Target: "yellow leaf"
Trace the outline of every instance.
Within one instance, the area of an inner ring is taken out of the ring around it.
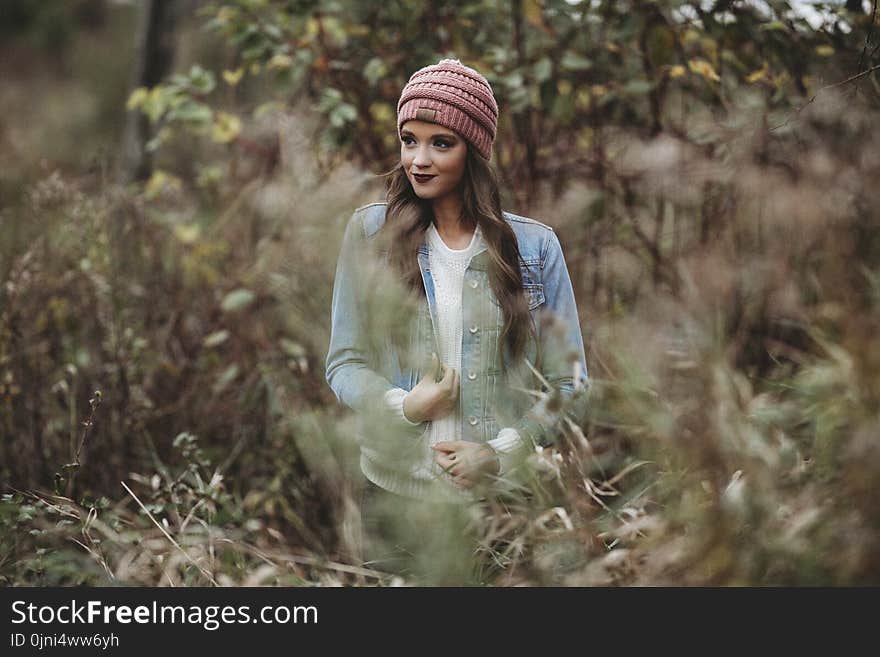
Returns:
[[[823,57],[829,57],[834,55],[835,51],[834,47],[827,45],[821,45],[815,48],[816,54]]]
[[[320,31],[320,27],[317,20],[313,17],[310,17],[306,23],[306,30],[305,30],[307,37],[313,38],[318,35]]]
[[[679,65],[675,65],[670,67],[669,72],[669,78],[677,78],[683,76],[687,70],[683,66]]]
[[[703,59],[697,58],[689,61],[688,64],[690,71],[712,81],[720,81],[720,78],[710,63]]]
[[[163,88],[159,85],[150,90],[142,105],[144,109],[151,121],[158,121],[165,109],[165,104],[163,101]]]
[[[716,41],[709,37],[704,37],[700,39],[700,46],[703,52],[710,61],[717,63],[718,55],[718,45]]]
[[[241,120],[236,116],[222,111],[218,111],[213,124],[211,136],[212,140],[218,143],[228,143],[234,140],[238,136],[241,131]]]
[[[682,43],[686,46],[690,45],[695,42],[700,40],[701,36],[700,32],[697,30],[692,28],[688,28],[684,33],[682,37]]]
[[[274,113],[280,113],[284,111],[284,107],[282,103],[278,101],[268,101],[258,106],[252,113],[253,118],[258,119],[258,120]]]
[[[325,35],[327,35],[335,44],[340,46],[345,44],[348,38],[348,35],[342,21],[334,16],[325,14],[322,19],[322,23]]]
[[[283,54],[276,54],[271,58],[267,64],[267,70],[280,69],[289,69],[292,65],[292,59],[289,55]]]
[[[534,0],[528,0],[525,4],[524,11],[525,17],[527,21],[536,27],[540,28],[544,27],[541,4]]]
[[[393,108],[388,103],[382,102],[375,102],[370,105],[370,115],[378,122],[384,122],[391,121],[395,115]]]
[[[174,234],[181,243],[188,245],[195,243],[199,236],[200,232],[200,226],[197,224],[176,224],[173,229]]]
[[[762,68],[751,73],[747,75],[745,79],[747,83],[752,84],[757,82],[767,77],[768,69],[766,61]]]
[[[241,79],[244,73],[244,67],[239,67],[234,71],[224,70],[222,74],[223,78],[228,85],[232,86],[236,86]]]
[[[236,16],[235,10],[229,7],[224,6],[217,12],[216,19],[220,24],[225,25]]]
[[[127,101],[126,106],[128,110],[132,110],[142,106],[149,96],[149,90],[144,87],[139,87],[132,92]]]
[[[571,93],[573,87],[572,83],[568,80],[559,80],[557,83],[557,90],[560,95],[567,95]]]
[[[161,170],[155,170],[145,186],[145,197],[149,200],[154,199],[165,191],[179,191],[182,187],[180,179]]]
[[[576,142],[575,146],[580,149],[588,150],[588,149],[592,148],[594,141],[594,129],[587,127],[580,130],[576,135]]]

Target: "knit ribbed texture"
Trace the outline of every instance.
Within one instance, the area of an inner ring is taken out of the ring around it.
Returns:
[[[406,416],[403,410],[403,403],[406,395],[406,391],[400,388],[393,388],[385,393],[384,398],[386,406],[392,411],[395,416],[409,426],[418,426],[420,423],[411,422]]]
[[[496,437],[487,441],[487,443],[496,453],[499,459],[500,467],[499,476],[508,474],[516,464],[518,460],[518,455],[524,444],[522,437],[516,429],[512,427],[506,427],[501,429]]]
[[[490,85],[486,78],[475,70],[462,64],[459,60],[444,59],[436,64],[425,67],[413,73],[403,90],[397,106],[397,118],[398,132],[407,120],[424,120],[444,126],[454,131],[470,142],[485,159],[490,160],[492,147],[496,134],[498,118],[498,108]]]

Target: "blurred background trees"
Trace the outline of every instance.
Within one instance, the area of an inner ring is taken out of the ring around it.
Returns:
[[[500,123],[493,161],[502,175],[505,208],[546,222],[559,231],[577,294],[595,389],[584,426],[562,425],[555,454],[536,454],[528,485],[508,500],[480,509],[476,558],[486,583],[835,584],[876,582],[880,555],[877,495],[880,357],[872,332],[878,320],[877,115],[880,26],[875,2],[487,1],[458,3],[265,0],[42,3],[14,0],[0,7],[0,172],[0,477],[7,495],[0,509],[0,577],[11,582],[211,583],[196,561],[221,583],[385,582],[350,565],[356,552],[356,458],[350,414],[342,413],[323,379],[335,258],[344,222],[357,205],[382,198],[381,174],[397,161],[395,110],[400,90],[413,71],[442,57],[456,57],[489,77],[500,105]],[[149,515],[171,525],[191,560],[168,548]],[[219,552],[209,542],[220,534],[228,540]],[[143,506],[118,485],[132,486]]]
[[[142,3],[136,37],[136,47],[133,66],[132,81],[134,87],[152,87],[162,82],[172,66],[180,11],[182,3],[171,0],[148,0]],[[152,169],[150,151],[146,146],[152,138],[148,117],[142,113],[130,111],[121,153],[120,172],[123,182],[148,179]]]

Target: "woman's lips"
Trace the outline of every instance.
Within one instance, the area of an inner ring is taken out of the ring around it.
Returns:
[[[414,174],[413,177],[416,181],[423,184],[428,182],[436,176],[432,175],[422,175]]]

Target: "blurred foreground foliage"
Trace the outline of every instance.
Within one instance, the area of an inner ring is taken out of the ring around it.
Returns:
[[[430,569],[412,581],[506,584],[877,584],[880,571],[880,349],[874,336],[880,315],[880,202],[876,51],[870,15],[849,14],[836,3],[818,29],[791,14],[788,3],[597,2],[333,3],[244,1],[211,4],[202,12],[206,27],[227,39],[227,62],[186,67],[159,87],[134,91],[127,104],[154,120],[159,168],[145,184],[121,188],[91,176],[51,172],[22,186],[1,211],[0,262],[0,475],[7,486],[0,504],[0,581],[6,584],[374,584],[400,581],[359,565],[356,450],[352,415],[342,411],[324,382],[330,298],[339,239],[351,209],[382,194],[364,168],[388,167],[395,159],[394,102],[408,74],[442,56],[453,56],[486,72],[497,92],[503,117],[494,159],[505,176],[507,208],[551,224],[559,231],[578,297],[593,383],[589,413],[580,424],[562,421],[556,446],[534,453],[512,488],[469,509],[473,577],[458,580]]]

